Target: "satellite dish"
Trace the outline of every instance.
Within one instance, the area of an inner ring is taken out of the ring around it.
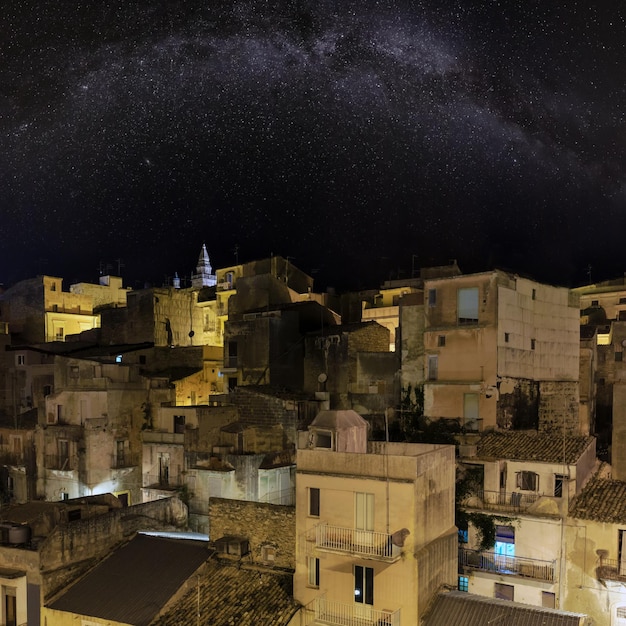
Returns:
[[[323,384],[324,383],[327,381],[327,374],[325,373],[320,373],[318,377],[318,382]]]
[[[626,339],[624,339],[621,343],[622,346],[625,347],[626,347]]]

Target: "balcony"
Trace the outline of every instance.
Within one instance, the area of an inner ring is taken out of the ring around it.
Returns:
[[[478,490],[470,494],[463,499],[461,503],[464,506],[469,508],[502,512],[522,512],[526,510],[540,498],[541,494],[534,493],[514,492],[510,493],[506,492]]]
[[[464,548],[459,548],[459,566],[463,569],[475,570],[508,575],[520,576],[542,581],[553,583],[555,578],[556,561],[546,561],[521,557],[507,556],[490,552],[481,552]]]
[[[49,470],[66,471],[72,471],[78,469],[78,460],[75,456],[53,455],[45,455],[44,460],[44,467]]]
[[[184,444],[184,433],[175,433],[159,431],[144,430],[141,434],[143,444]]]
[[[394,562],[401,557],[402,549],[392,543],[392,535],[385,533],[333,526],[326,524],[319,524],[315,529],[315,548],[323,550],[357,556],[362,558]]]
[[[400,611],[374,610],[371,606],[357,603],[349,604],[328,600],[323,596],[317,598],[306,607],[304,620],[305,626],[314,625],[343,626],[401,626],[400,617]]]
[[[600,559],[600,564],[596,569],[596,575],[598,580],[607,581],[611,581],[626,584],[626,563],[620,561],[616,559],[609,559],[602,557]]]
[[[139,465],[139,458],[137,454],[126,453],[122,455],[112,455],[111,460],[111,469],[122,469],[126,468],[135,467]]]
[[[149,489],[171,491],[175,491],[184,485],[183,476],[175,475],[173,476],[162,473],[161,475],[157,474],[144,474],[144,489]]]

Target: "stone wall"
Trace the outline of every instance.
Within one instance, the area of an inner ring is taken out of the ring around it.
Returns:
[[[47,597],[78,572],[83,564],[83,568],[89,567],[94,561],[105,556],[121,542],[128,539],[139,530],[161,530],[184,529],[187,525],[187,507],[177,498],[169,498],[116,510],[103,515],[58,525],[40,545],[40,564],[45,587],[43,594]]]
[[[541,381],[539,387],[539,431],[545,433],[556,433],[560,435],[573,436],[588,433],[581,433],[579,423],[579,403],[578,382],[566,381]]]
[[[211,498],[209,505],[209,515],[212,541],[228,535],[242,536],[248,539],[251,553],[250,557],[253,562],[263,563],[263,546],[270,546],[275,548],[275,566],[294,570],[295,564],[295,550],[296,536],[295,511],[294,507],[216,498]]]

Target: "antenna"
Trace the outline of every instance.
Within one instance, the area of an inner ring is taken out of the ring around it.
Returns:
[[[123,259],[120,258],[116,259],[117,267],[117,276],[121,276],[121,269],[126,266],[125,265],[123,261]]]
[[[237,244],[234,245],[233,251],[235,255],[236,266],[237,265],[239,264],[239,245]]]

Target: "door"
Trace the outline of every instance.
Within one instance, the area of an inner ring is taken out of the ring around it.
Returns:
[[[374,572],[373,568],[356,565],[354,567],[354,588],[355,618],[371,619],[374,596]]]

